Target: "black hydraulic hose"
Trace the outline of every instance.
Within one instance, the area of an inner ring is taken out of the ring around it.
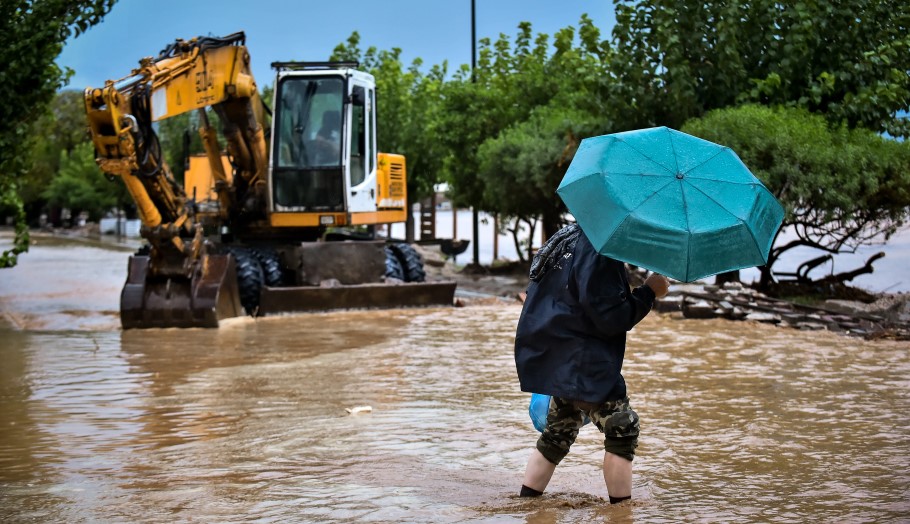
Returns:
[[[223,37],[216,37],[210,36],[200,37],[196,39],[192,46],[199,48],[200,52],[212,48],[217,48],[236,44],[245,45],[245,35],[242,31]],[[181,48],[190,44],[186,41],[178,40],[163,48],[156,60],[158,61],[176,56]]]
[[[161,148],[159,139],[153,128],[150,110],[150,90],[148,84],[144,83],[137,85],[131,100],[131,110],[136,121],[138,140],[136,141],[138,172],[142,176],[150,178],[158,174],[162,165],[161,158]]]

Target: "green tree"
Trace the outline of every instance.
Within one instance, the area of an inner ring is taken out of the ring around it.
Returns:
[[[18,254],[27,251],[29,241],[24,209],[19,192],[21,185],[20,180],[28,168],[28,163],[36,138],[29,133],[33,122],[43,114],[57,90],[65,84],[71,72],[60,68],[54,62],[62,50],[64,42],[72,35],[79,35],[101,20],[117,0],[8,0],[0,4],[0,94],[4,101],[0,108],[0,210],[12,214],[16,221],[16,234],[13,248],[0,254],[0,267],[9,267],[16,264]]]
[[[478,176],[484,187],[484,201],[488,203],[490,211],[515,219],[516,225],[511,228],[517,252],[521,261],[530,260],[536,222],[539,216],[544,224],[560,224],[566,208],[555,192],[565,173],[582,137],[590,135],[595,124],[587,112],[567,111],[562,107],[547,105],[534,110],[528,119],[503,131],[496,137],[486,141],[478,148],[479,168]],[[530,230],[528,244],[520,245],[518,234],[522,223],[527,224]]]
[[[491,210],[491,206],[484,200],[484,185],[478,174],[479,170],[478,147],[487,140],[494,138],[504,129],[527,118],[534,107],[544,104],[553,96],[556,87],[553,83],[541,82],[543,61],[549,49],[548,35],[540,35],[532,49],[531,43],[533,35],[529,23],[521,23],[514,47],[507,35],[501,34],[496,42],[486,39],[479,40],[478,57],[474,72],[466,65],[456,71],[454,78],[444,85],[437,139],[446,151],[443,166],[444,175],[449,183],[453,201],[458,205],[472,206],[480,209]]]
[[[30,159],[28,171],[21,181],[19,193],[26,210],[29,221],[33,221],[45,208],[47,203],[42,194],[59,171],[62,153],[69,153],[78,145],[88,141],[83,96],[81,92],[73,90],[63,90],[56,94],[47,111],[36,121],[30,132],[32,136],[38,137]]]
[[[61,151],[59,172],[42,193],[42,197],[51,205],[69,209],[74,217],[82,212],[88,213],[90,220],[97,221],[109,210],[124,203],[129,199],[124,186],[119,180],[108,180],[99,170],[94,157],[94,143],[84,142],[75,146],[70,153]]]
[[[263,105],[271,111],[273,107],[274,97],[274,81],[264,87],[260,93],[260,95]]]
[[[564,208],[555,190],[581,138],[614,130],[599,93],[613,55],[609,45],[601,40],[599,31],[587,16],[582,16],[577,29],[569,26],[557,32],[552,40],[545,34],[533,35],[530,23],[521,23],[513,44],[504,34],[493,44],[483,39],[473,82],[467,69],[446,86],[440,129],[449,131],[438,138],[448,149],[446,171],[456,199],[516,221],[512,236],[527,223],[533,233],[536,219],[540,216],[545,236],[551,236],[561,226]],[[507,181],[521,186],[502,185]],[[515,158],[521,158],[524,165],[516,163]]]
[[[851,251],[857,247],[890,236],[910,218],[910,143],[894,141],[862,128],[850,129],[845,125],[830,127],[822,115],[811,114],[806,109],[747,105],[739,107],[712,111],[702,118],[690,120],[681,130],[699,137],[730,146],[750,169],[783,204],[786,212],[783,226],[796,234],[796,239],[772,248],[767,266],[762,268],[761,284],[766,287],[772,282],[772,267],[783,253],[798,246],[807,246],[828,253]]]

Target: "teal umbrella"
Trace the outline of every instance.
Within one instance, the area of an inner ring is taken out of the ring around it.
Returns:
[[[664,127],[659,127],[593,137],[583,140],[557,192],[596,249],[604,255],[657,272],[680,281],[689,282],[719,273],[765,264],[776,233],[782,222],[784,211],[780,204],[731,149]]]

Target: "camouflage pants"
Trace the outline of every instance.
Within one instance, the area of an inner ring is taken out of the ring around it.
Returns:
[[[631,409],[628,397],[618,400],[605,402],[599,406],[577,403],[556,397],[552,397],[550,402],[546,427],[537,441],[537,448],[546,459],[554,464],[558,464],[568,453],[578,434],[579,430],[584,424],[585,415],[589,418],[604,435],[604,450],[631,461],[634,457],[634,451],[637,446],[640,428],[638,414]]]

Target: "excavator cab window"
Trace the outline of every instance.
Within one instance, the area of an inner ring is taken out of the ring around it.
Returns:
[[[341,210],[344,202],[342,171],[342,156],[344,81],[341,77],[308,77],[284,77],[278,84],[278,102],[276,110],[276,134],[274,146],[275,163],[273,169],[274,200],[279,209],[312,210]]]
[[[352,90],[352,96],[353,102],[352,106],[351,139],[351,185],[355,186],[363,182],[366,177],[366,172],[365,159],[367,151],[365,116],[365,91],[363,87],[359,86],[354,86]]]

